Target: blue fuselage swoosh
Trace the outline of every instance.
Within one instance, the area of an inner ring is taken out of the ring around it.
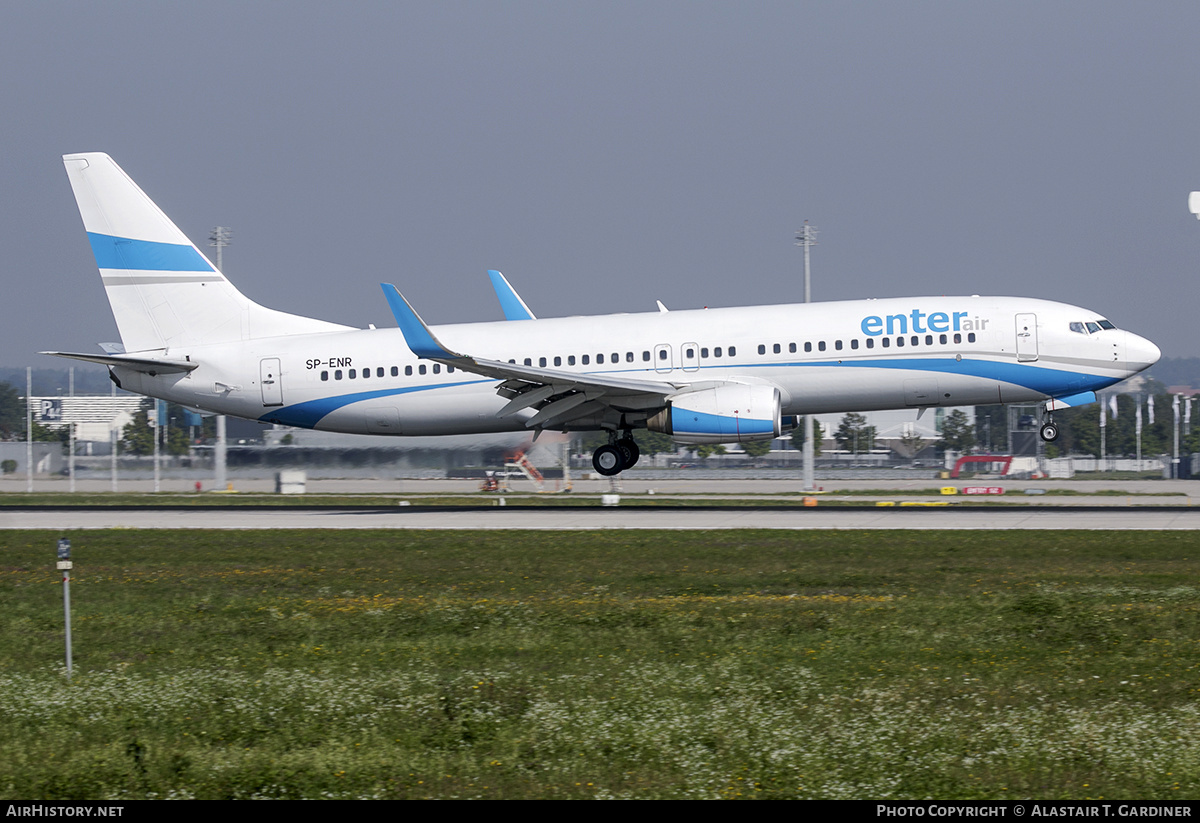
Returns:
[[[424,391],[470,385],[492,381],[480,380],[470,380],[461,382],[375,390],[320,398],[275,409],[260,416],[259,421],[312,429],[327,415],[346,406],[364,401]]]

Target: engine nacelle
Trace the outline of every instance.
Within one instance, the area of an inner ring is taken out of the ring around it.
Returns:
[[[714,387],[680,393],[669,399],[667,407],[647,420],[647,429],[669,435],[677,442],[695,444],[727,443],[771,439],[781,435],[781,403],[778,389],[768,385],[729,383]]]

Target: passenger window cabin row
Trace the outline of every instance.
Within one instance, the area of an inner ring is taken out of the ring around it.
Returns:
[[[963,334],[957,333],[950,335],[918,335],[878,338],[879,348],[910,347],[942,345],[963,343]],[[400,376],[400,367],[391,365],[390,369],[382,367],[355,369],[324,370],[320,372],[320,381],[367,379]],[[593,355],[538,357],[536,365],[540,368],[578,365],[589,366],[593,363]],[[699,360],[736,357],[736,346],[718,347],[699,347]],[[442,364],[427,365],[423,363],[416,366],[404,366],[404,376],[434,374],[441,374]],[[595,365],[618,364],[622,362],[621,352],[599,353],[594,356]],[[696,357],[696,348],[686,347],[683,351],[684,358],[690,362]],[[833,351],[842,351],[847,348],[843,340],[833,340]],[[626,351],[623,358],[626,363],[638,362],[634,352]],[[815,351],[822,352],[829,350],[827,341],[817,341]],[[865,349],[876,349],[876,338],[865,338]],[[657,351],[658,359],[665,361],[669,359],[669,352],[664,348]],[[857,339],[850,339],[848,350],[859,350],[861,342]],[[640,360],[647,363],[652,361],[651,351],[643,350]],[[771,353],[783,354],[783,344],[776,343],[771,346]],[[805,342],[802,349],[806,354],[814,351],[814,342]],[[757,347],[758,355],[767,355],[768,349],[764,343]],[[799,344],[788,343],[788,353],[797,353]],[[966,335],[967,342],[976,343],[976,334],[972,332]],[[523,359],[523,365],[532,367],[535,359],[528,357]],[[455,373],[454,366],[446,366],[447,373]],[[515,365],[517,361],[511,358],[508,362]]]
[[[349,379],[368,379],[372,377],[372,369],[368,368],[358,369],[351,368],[346,370],[338,369],[332,371],[332,379],[336,380]],[[430,367],[425,364],[419,364],[415,369],[415,373],[421,375],[427,374]],[[384,378],[388,372],[383,367],[376,367],[374,371],[375,378]],[[328,381],[331,377],[331,371],[323,370],[320,374],[320,381]],[[390,376],[397,378],[400,374],[400,368],[396,366],[390,366]],[[433,374],[440,374],[442,370],[442,365],[434,363],[431,367]],[[410,365],[404,367],[404,376],[410,376],[414,374],[414,367]],[[454,373],[456,369],[452,366],[446,366],[447,373]]]
[[[877,339],[880,348],[903,347],[907,345],[912,347],[954,344],[962,344],[963,336],[960,332],[952,335],[945,334],[933,335],[933,334],[875,338],[869,337],[865,339],[865,349],[875,349]],[[844,351],[846,347],[843,340],[833,340],[833,351]],[[860,340],[851,339],[848,346],[849,350],[860,350]],[[819,341],[815,345],[818,352],[828,351],[827,341]],[[802,350],[806,353],[814,352],[814,342],[805,342]],[[776,343],[771,346],[771,353],[782,354],[782,344]],[[767,355],[767,345],[760,344],[757,349],[759,355]],[[966,335],[966,342],[971,343],[976,342],[976,334],[971,332]],[[797,343],[788,343],[788,353],[797,353]]]
[[[585,366],[593,365],[593,356],[585,354],[578,357],[574,355],[537,358],[537,366],[543,368],[547,367],[552,363],[553,367],[570,366],[580,365]],[[594,356],[595,365],[618,364],[622,362],[621,352],[613,352],[607,356],[603,353],[599,353]],[[624,362],[629,363],[638,362],[634,352],[628,350],[624,355]],[[652,356],[650,350],[643,350],[640,356],[640,360],[647,363],[652,361]],[[712,357],[722,358],[723,347],[714,347]],[[660,360],[668,360],[668,352],[664,349],[660,349],[657,354]],[[709,348],[701,348],[701,358],[709,358]],[[533,358],[526,357],[523,361],[525,366],[534,366]],[[731,346],[727,349],[729,357],[736,356],[736,347]],[[695,357],[694,353],[689,350],[688,358]],[[509,363],[514,364],[518,362],[514,359],[509,359]]]

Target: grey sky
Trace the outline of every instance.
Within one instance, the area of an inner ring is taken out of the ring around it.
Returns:
[[[433,2],[337,4],[299,1],[268,3],[5,3],[0,45],[4,122],[2,175],[6,294],[0,365],[54,365],[30,353],[52,348],[88,351],[117,336],[59,157],[66,152],[107,151],[205,251],[212,225],[234,227],[225,272],[248,296],[270,306],[355,325],[394,325],[377,283],[394,281],[432,324],[501,317],[484,272],[499,267],[539,316],[653,310],[656,297],[673,309],[802,300],[794,232],[807,217],[822,231],[813,256],[816,300],[927,294],[1017,294],[1080,303],[1159,343],[1167,356],[1200,356],[1196,317],[1200,225],[1186,210],[1187,193],[1200,185],[1200,4],[1189,3],[1037,2],[969,3]]]

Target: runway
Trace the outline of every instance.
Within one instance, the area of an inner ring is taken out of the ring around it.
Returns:
[[[726,507],[599,508],[443,507],[413,507],[345,509],[232,507],[219,509],[81,508],[0,510],[0,529],[45,529],[69,531],[95,529],[352,529],[579,530],[630,529],[711,530],[715,529],[870,530],[903,529],[972,530],[1015,529],[1044,530],[1200,530],[1200,508],[1177,507],[1115,508],[1108,509],[1063,507],[897,508],[810,508]]]

